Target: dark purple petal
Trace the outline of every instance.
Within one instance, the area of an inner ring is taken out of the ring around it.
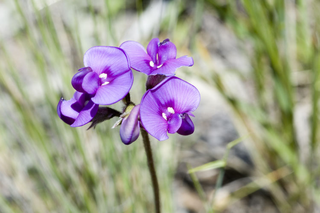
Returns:
[[[182,123],[182,119],[179,114],[173,114],[171,118],[168,122],[168,132],[172,134],[176,133],[180,127]]]
[[[76,91],[74,94],[73,98],[80,104],[81,108],[80,110],[82,109],[85,104],[85,102],[89,100],[90,99],[90,95]]]
[[[91,67],[83,67],[84,68],[81,68],[77,71],[81,72],[79,71],[85,71],[92,72],[92,71]]]
[[[158,53],[159,65],[163,64],[164,62],[170,59],[175,59],[177,54],[177,50],[175,45],[171,42],[168,40],[166,41],[165,39],[165,41],[161,43],[158,49]]]
[[[149,43],[147,47],[147,52],[148,54],[151,58],[154,63],[158,62],[157,61],[157,59],[158,47],[160,42],[158,38],[153,38]]]
[[[151,75],[161,74],[163,75],[170,76],[175,74],[176,69],[182,66],[193,66],[194,63],[192,57],[184,56],[181,57],[177,59],[172,59],[168,60],[160,67],[152,72]]]
[[[164,120],[166,119],[162,117],[162,110],[160,106],[158,104],[151,92],[150,91],[152,90],[148,90],[143,97],[140,105],[140,118],[143,126],[148,133],[152,136],[161,141],[168,139],[167,132],[168,127],[167,120]]]
[[[171,107],[174,109],[175,113],[181,114],[194,111],[198,106],[200,102],[200,94],[196,87],[185,81],[179,78],[173,76],[173,77],[168,78],[163,81],[154,88],[150,90],[157,101],[161,106],[166,108]]]
[[[67,101],[63,100],[60,107],[60,111],[62,115],[75,119],[76,119],[79,114],[79,113],[83,107],[82,105],[77,102],[73,97],[72,99],[68,100]]]
[[[97,73],[99,75],[103,72],[109,75],[114,76],[119,75],[130,70],[130,64],[124,51],[118,47],[102,46],[91,47],[85,54],[84,57],[84,65],[87,67],[91,67],[93,71]]]
[[[131,87],[133,83],[133,75],[131,69],[130,71],[123,74],[114,78],[114,79],[110,81],[110,83],[106,85],[100,86],[95,95],[91,100],[95,103],[97,104],[108,105],[113,104],[119,101],[125,97],[131,88]]]
[[[193,133],[194,131],[194,125],[191,119],[188,114],[185,114],[185,116],[182,120],[182,122],[181,126],[177,132],[178,134],[185,135],[189,135]]]
[[[99,108],[96,114],[93,119],[92,118],[91,125],[87,128],[89,129],[93,127],[94,128],[100,123],[110,119],[114,117],[120,117],[121,113],[118,111],[114,109],[107,107],[99,107]]]
[[[92,95],[96,93],[96,92],[99,87],[99,78],[98,74],[94,72],[90,72],[83,78],[82,87],[85,92]]]
[[[139,136],[140,129],[140,125],[138,119],[140,109],[140,105],[136,105],[132,110],[129,115],[129,116],[123,119],[120,129],[120,135],[121,139],[124,144],[128,145],[135,141]]]
[[[120,46],[126,53],[129,58],[130,62],[132,68],[140,72],[142,72],[148,75],[153,71],[155,65],[151,66],[153,62],[152,62],[150,66],[150,62],[152,61],[151,57],[147,54],[143,46],[137,42],[133,41],[129,41],[122,43]]]
[[[75,114],[79,114],[77,112],[73,113],[73,112],[68,114],[68,113],[67,114],[63,114],[62,111],[62,105],[64,110],[63,110],[65,113],[68,112],[65,108],[68,107],[70,108],[70,103],[72,103],[72,102],[69,101],[69,104],[64,103],[66,102],[68,101],[66,101],[62,98],[61,98],[57,106],[57,113],[61,120],[68,124],[69,125],[70,125],[74,122],[76,117]],[[75,102],[77,101],[73,99],[73,103]]]
[[[147,79],[146,86],[146,90],[152,89],[153,88],[166,78],[166,76],[164,75],[149,75]]]
[[[82,126],[90,122],[96,114],[98,110],[99,106],[98,104],[95,104],[90,100],[86,105],[81,111],[75,120],[75,122],[70,126],[73,127],[77,127]]]
[[[85,92],[82,87],[83,80],[86,75],[92,71],[90,67],[90,69],[86,67],[87,68],[83,68],[79,70],[80,71],[76,73],[73,77],[71,83],[75,90],[79,91],[80,92]]]

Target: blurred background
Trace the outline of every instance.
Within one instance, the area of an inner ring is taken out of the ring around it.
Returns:
[[[194,113],[195,133],[190,136],[171,135],[169,140],[161,142],[151,139],[160,186],[163,212],[193,213],[212,212],[320,212],[319,163],[319,145],[320,41],[320,2],[316,0],[266,0],[262,1],[242,0],[76,0],[0,0],[0,213],[71,212],[151,213],[154,208],[151,184],[141,138],[129,146],[122,144],[119,135],[119,128],[111,129],[117,118],[99,124],[95,129],[86,130],[90,124],[79,128],[72,128],[61,121],[55,112],[60,96],[70,100],[74,91],[70,83],[73,75],[83,66],[82,58],[86,50],[93,46],[106,45],[118,46],[126,40],[138,41],[146,47],[151,38],[158,37],[162,40],[169,38],[177,47],[178,57],[185,55],[192,56],[195,62],[194,67],[177,69],[177,76],[195,85],[201,93],[201,104]],[[131,93],[133,101],[138,104],[145,91],[145,75],[135,72],[135,80]],[[119,103],[111,107],[121,110],[123,106]]]

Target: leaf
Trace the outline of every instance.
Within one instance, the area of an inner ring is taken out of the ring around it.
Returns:
[[[215,169],[219,168],[224,167],[226,166],[226,162],[223,160],[219,160],[211,162],[208,163],[195,168],[188,170],[188,173],[192,173],[200,171],[205,171],[213,169]]]

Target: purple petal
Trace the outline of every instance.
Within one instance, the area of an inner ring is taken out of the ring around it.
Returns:
[[[188,114],[185,114],[185,116],[182,120],[182,122],[181,126],[177,132],[178,134],[185,135],[189,135],[193,133],[194,131],[194,125],[191,119]]]
[[[123,74],[114,78],[114,79],[110,81],[110,83],[106,85],[100,86],[95,95],[91,100],[95,103],[97,104],[108,105],[113,104],[124,98],[128,93],[133,83],[133,75],[131,69],[130,71]]]
[[[77,71],[81,72],[79,71],[85,71],[92,72],[92,71],[91,67],[83,67],[84,68],[81,68]]]
[[[96,114],[98,110],[99,106],[98,104],[95,104],[90,100],[87,104],[81,111],[78,116],[75,120],[75,122],[70,126],[73,127],[77,127],[82,126],[90,122],[92,119]]]
[[[84,57],[84,65],[87,67],[91,67],[93,71],[97,73],[99,75],[103,72],[109,74],[113,76],[119,75],[130,70],[130,64],[124,51],[118,47],[102,46],[91,47],[85,54]]]
[[[176,133],[180,127],[182,123],[182,119],[179,114],[175,113],[176,114],[173,114],[171,118],[168,122],[168,132],[172,134]]]
[[[82,87],[85,92],[92,95],[96,93],[96,92],[99,87],[99,78],[98,74],[94,72],[90,72],[83,78]]]
[[[80,71],[76,73],[73,77],[71,83],[75,90],[79,91],[80,92],[85,92],[82,87],[83,80],[86,75],[90,72],[92,71],[90,67],[90,69],[86,67],[78,70]]]
[[[81,105],[81,109],[80,110],[82,109],[86,101],[88,101],[90,99],[90,95],[76,91],[74,94],[73,98]]]
[[[60,110],[61,114],[70,118],[75,119],[76,119],[79,114],[79,113],[83,107],[82,106],[82,105],[77,102],[73,97],[72,99],[68,100],[67,101],[63,100],[60,106]]]
[[[131,111],[129,116],[123,119],[120,129],[120,135],[121,139],[124,144],[128,145],[135,141],[139,136],[140,129],[140,125],[138,119],[140,109],[140,105],[136,105]]]
[[[170,59],[175,59],[177,54],[177,50],[175,45],[167,39],[168,40],[163,41],[160,45],[158,49],[159,65],[164,63],[166,61]]]
[[[74,122],[77,115],[79,113],[71,111],[73,112],[71,113],[63,114],[62,111],[62,104],[63,106],[63,111],[66,112],[65,108],[68,107],[70,108],[70,106],[72,103],[70,100],[68,104],[65,103],[69,101],[65,101],[63,98],[61,98],[57,106],[57,113],[61,120],[70,125]],[[73,99],[73,103],[76,102],[77,101]],[[76,116],[75,115],[76,113]]]
[[[196,116],[192,113],[190,112],[186,113],[190,116],[194,117]]]
[[[150,65],[150,61],[152,61],[152,60],[148,54],[146,52],[143,46],[137,42],[133,41],[129,41],[122,43],[120,46],[126,53],[130,60],[131,67],[136,70],[140,72],[142,72],[148,75],[155,69],[151,66]]]
[[[151,57],[152,61],[156,63],[157,62],[157,58],[158,48],[160,42],[158,38],[153,38],[149,43],[147,47],[147,52],[150,57]]]
[[[163,81],[154,88],[150,90],[160,105],[167,107],[172,107],[176,113],[181,114],[194,111],[198,106],[200,102],[200,94],[196,87],[185,81],[179,78],[173,76],[173,77],[168,78]]]
[[[146,90],[152,89],[153,88],[166,78],[166,76],[164,75],[149,75],[147,79],[146,86]]]
[[[182,66],[193,66],[194,63],[192,58],[193,57],[183,56],[177,59],[172,59],[168,60],[159,68],[153,71],[151,74],[152,75],[160,74],[168,76],[173,75],[175,74],[176,69]]]
[[[162,112],[159,105],[158,104],[151,92],[151,90],[148,90],[143,97],[140,105],[140,118],[143,126],[150,135],[151,135],[160,141],[162,141],[168,139],[167,132],[168,126],[167,122],[162,116]]]

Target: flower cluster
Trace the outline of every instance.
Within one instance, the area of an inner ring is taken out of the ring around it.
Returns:
[[[57,113],[62,120],[73,127],[80,127],[92,121],[90,128],[103,121],[116,116],[120,118],[114,127],[120,125],[120,137],[124,144],[129,144],[135,141],[139,136],[140,128],[144,128],[148,133],[160,141],[168,139],[167,133],[174,134],[189,135],[194,132],[194,126],[190,116],[193,116],[192,112],[198,107],[200,100],[200,93],[193,85],[179,78],[174,76],[176,69],[182,66],[192,66],[194,62],[192,58],[187,56],[176,58],[177,52],[175,45],[167,39],[160,43],[159,38],[155,38],[150,41],[146,51],[143,46],[137,42],[131,41],[127,41],[120,45],[120,47],[100,46],[90,48],[84,55],[84,67],[77,72],[72,79],[71,84],[76,91],[70,100],[61,99],[57,107]],[[130,100],[129,92],[133,83],[133,74],[131,68],[149,76],[146,85],[147,91],[143,96],[140,104],[136,105]],[[111,105],[121,100],[123,100],[125,107],[122,113],[116,110],[108,107],[102,107],[98,105]]]

